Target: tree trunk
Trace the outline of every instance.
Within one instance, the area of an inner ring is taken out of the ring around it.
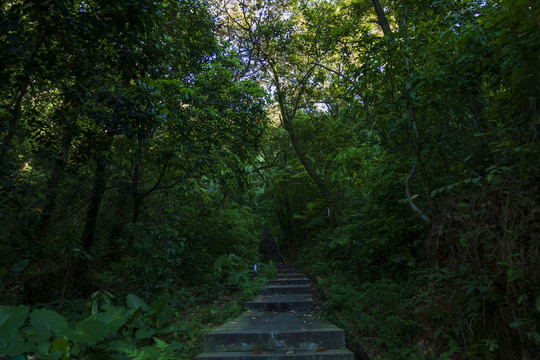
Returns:
[[[325,198],[327,202],[329,209],[331,210],[329,216],[332,221],[337,223],[339,219],[340,214],[339,209],[333,195],[328,188],[325,182],[317,172],[312,162],[309,158],[304,152],[300,146],[296,137],[294,130],[289,122],[287,126],[284,126],[289,135],[290,140],[294,150],[297,155],[299,160],[305,169],[308,174],[312,179]]]
[[[384,35],[387,35],[391,33],[391,29],[385,13],[383,8],[379,0],[372,0],[372,3],[374,7],[377,17],[377,21],[380,26],[382,30]]]
[[[56,206],[58,191],[58,183],[62,180],[69,157],[72,138],[72,134],[71,131],[67,130],[61,145],[61,150],[55,159],[53,169],[49,179],[47,182],[47,186],[45,202],[40,220],[37,227],[38,236],[42,236],[46,234],[50,225],[51,219]]]
[[[143,198],[143,194],[140,193],[139,189],[139,185],[142,161],[142,151],[141,147],[140,140],[138,140],[138,146],[136,154],[135,162],[134,162],[131,174],[132,178],[132,185],[133,207],[132,217],[131,220],[132,224],[136,224],[138,221]],[[133,248],[135,239],[133,233],[129,234],[128,242],[127,251],[131,251]]]
[[[86,220],[83,232],[81,238],[81,246],[84,251],[88,252],[94,243],[96,230],[97,221],[105,190],[106,180],[106,160],[98,154],[95,159],[96,161],[96,168],[92,193],[90,203],[87,212]]]
[[[125,184],[119,188],[117,197],[115,203],[112,218],[112,226],[109,232],[107,241],[110,247],[110,254],[114,259],[118,259],[121,252],[121,248],[120,239],[124,228],[126,215],[126,206],[128,195],[128,191]]]
[[[2,145],[0,152],[0,171],[3,171],[5,157],[11,146],[11,143],[17,132],[17,126],[23,101],[27,93],[31,83],[31,69],[34,64],[35,59],[43,44],[46,37],[46,31],[42,30],[38,40],[36,43],[35,48],[28,58],[28,62],[24,66],[23,76],[14,99],[8,109],[9,117],[7,133],[1,141]]]

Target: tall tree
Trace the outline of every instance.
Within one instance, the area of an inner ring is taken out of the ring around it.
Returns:
[[[297,1],[268,1],[264,3],[253,3],[241,1],[224,2],[222,6],[225,36],[237,46],[246,64],[246,75],[261,77],[272,92],[279,109],[279,120],[289,136],[290,141],[299,160],[326,200],[335,220],[339,217],[339,203],[327,179],[323,177],[297,135],[294,121],[300,111],[324,101],[316,95],[316,90],[326,85],[327,76],[334,73],[339,73],[338,54],[341,49],[340,42],[351,31],[342,20],[348,16],[347,11],[343,6],[324,1],[312,3]],[[336,25],[341,21],[341,26]]]

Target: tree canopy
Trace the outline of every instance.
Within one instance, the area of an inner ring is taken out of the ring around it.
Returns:
[[[206,324],[226,320],[217,315],[216,301],[256,291],[249,267],[262,259],[259,250],[263,227],[278,239],[283,257],[311,274],[326,297],[327,315],[350,331],[353,346],[376,349],[377,357],[397,359],[532,359],[540,350],[539,206],[540,0],[276,0],[152,1],[8,0],[0,3],[0,206],[0,357],[33,354],[38,358],[156,358],[164,354],[188,359],[197,348],[186,346]]]

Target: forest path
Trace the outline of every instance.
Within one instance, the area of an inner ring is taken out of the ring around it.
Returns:
[[[278,271],[278,278],[269,282],[266,287],[255,300],[245,303],[249,310],[233,320],[217,328],[204,336],[204,352],[196,358],[202,360],[250,360],[254,359],[339,360],[354,360],[354,355],[345,347],[345,332],[334,325],[325,320],[316,318],[314,311],[314,303],[311,295],[310,280],[297,269],[289,266],[279,266]]]

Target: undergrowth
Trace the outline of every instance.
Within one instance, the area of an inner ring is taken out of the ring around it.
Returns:
[[[334,322],[346,329],[357,340],[368,343],[384,351],[391,359],[423,359],[415,342],[416,336],[419,332],[419,326],[414,315],[414,307],[416,300],[413,287],[406,284],[399,284],[388,279],[384,279],[370,283],[358,285],[350,283],[340,276],[330,276],[319,281],[319,286],[326,298],[325,306],[327,310],[327,316]]]
[[[15,306],[0,306],[0,360],[51,359],[55,360],[78,359],[138,359],[192,359],[202,351],[203,335],[214,327],[238,315],[244,310],[243,303],[253,297],[275,272],[273,264],[260,266],[259,276],[255,278],[248,269],[234,271],[224,262],[218,270],[213,286],[199,286],[167,292],[148,301],[134,294],[129,294],[124,298],[117,298],[107,291],[97,291],[85,300],[67,300],[62,313],[52,310],[50,304],[37,304],[32,307],[23,305]]]

